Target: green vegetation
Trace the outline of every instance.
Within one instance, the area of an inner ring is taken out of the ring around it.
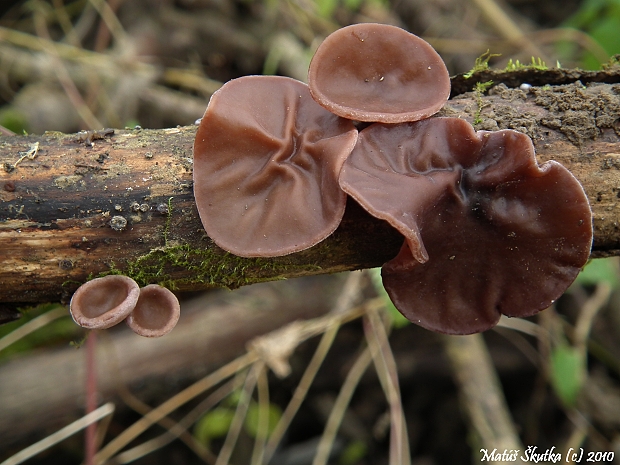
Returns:
[[[586,367],[585,354],[576,348],[563,341],[552,350],[550,358],[551,384],[555,392],[564,405],[568,407],[573,407],[576,403],[578,395],[585,381],[587,371]]]
[[[354,465],[362,462],[364,458],[368,453],[368,447],[363,441],[359,440],[354,440],[348,444],[340,456],[338,462],[339,465]]]
[[[389,297],[382,283],[381,272],[381,268],[376,268],[369,270],[373,286],[378,296],[383,298],[386,309],[391,318],[393,327],[398,328],[410,325],[410,323],[396,308]]]
[[[615,260],[611,259],[596,259],[590,261],[583,269],[577,277],[575,283],[586,286],[592,286],[602,282],[606,282],[614,289],[618,289],[620,286],[620,278]]]
[[[0,361],[15,354],[27,352],[40,347],[46,347],[56,344],[66,344],[66,341],[77,337],[82,333],[82,329],[75,325],[65,307],[59,304],[48,303],[29,308],[19,309],[22,314],[21,319],[0,326],[0,342],[5,337],[10,336],[22,327],[40,317],[45,321],[44,325],[25,334],[17,340],[5,346],[0,343]]]
[[[491,54],[488,48],[487,51],[475,59],[474,67],[468,72],[464,74],[464,78],[468,79],[472,77],[476,72],[484,71],[489,69],[489,60],[494,57],[498,57],[502,54]]]
[[[610,56],[620,53],[620,1],[616,0],[584,0],[576,13],[564,22],[563,26],[578,29],[589,35]],[[591,52],[585,52],[581,58],[581,66],[585,69],[600,69],[601,63]],[[563,44],[559,51],[566,56],[574,56],[576,52],[574,44]]]
[[[619,67],[620,65],[620,54],[616,54],[611,57],[608,62],[601,65],[602,70],[607,70],[615,67]]]
[[[12,107],[7,105],[0,109],[0,125],[8,129],[17,134],[21,134],[26,133],[28,129],[28,125],[26,117],[21,113]]]
[[[227,435],[236,412],[240,397],[240,391],[235,391],[219,406],[207,412],[196,422],[193,434],[197,441],[209,447],[212,441],[223,438]],[[258,437],[259,433],[259,428],[260,404],[254,400],[250,400],[243,425],[245,430],[248,435],[254,438]],[[266,437],[270,436],[282,415],[281,409],[273,403],[269,403],[266,407],[267,419],[266,425],[267,425]]]
[[[265,279],[273,280],[279,276],[283,278],[293,270],[302,271],[308,269],[317,269],[317,266],[303,266],[287,263],[286,259],[244,258],[221,250],[211,245],[204,248],[195,248],[187,243],[180,243],[170,240],[173,209],[171,196],[168,200],[168,212],[163,231],[164,246],[152,249],[147,253],[127,262],[124,269],[118,268],[114,263],[110,263],[110,270],[100,275],[115,274],[124,274],[132,278],[141,286],[156,283],[173,290],[184,284],[197,284],[234,289],[244,285],[262,281],[261,276],[265,274]],[[182,274],[188,277],[173,279],[171,274]]]
[[[142,286],[155,282],[172,289],[177,288],[180,283],[197,283],[215,286],[224,286],[233,289],[259,280],[248,278],[251,270],[254,277],[258,270],[267,271],[271,275],[286,274],[286,267],[278,272],[279,265],[271,260],[256,258],[242,258],[226,252],[219,253],[210,248],[196,249],[187,244],[180,244],[153,249],[146,254],[128,262],[125,274],[135,280]],[[175,271],[187,272],[192,276],[182,279],[172,279],[170,275]]]
[[[554,338],[555,342],[550,354],[549,364],[550,368],[550,383],[556,394],[565,407],[575,407],[580,392],[587,378],[588,340],[575,340],[575,336],[570,344],[568,335],[560,331]],[[584,268],[578,276],[573,286],[598,286],[602,284],[613,290],[620,289],[620,276],[618,272],[617,259],[592,259]]]
[[[485,82],[477,82],[474,88],[474,93],[476,98],[477,106],[476,115],[475,113],[473,122],[474,126],[482,122],[481,114],[484,104],[482,99],[482,95],[493,85],[493,81],[489,81]]]
[[[527,64],[521,63],[518,59],[514,62],[510,58],[505,69],[507,71],[512,71],[524,69],[528,69],[545,70],[549,69],[546,64],[540,57],[536,58],[532,56],[531,59],[531,63]]]

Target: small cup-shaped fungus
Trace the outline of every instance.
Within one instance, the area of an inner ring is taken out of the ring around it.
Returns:
[[[133,310],[126,320],[127,324],[135,333],[145,337],[160,337],[170,332],[176,325],[180,316],[180,305],[178,300],[172,292],[165,288],[156,284],[152,284],[144,287],[140,290],[138,302]]]
[[[382,270],[383,284],[396,307],[411,321],[431,330],[451,334],[466,334],[483,331],[494,326],[502,314],[509,316],[530,316],[547,307],[565,291],[588,259],[592,240],[591,210],[582,186],[561,164],[551,161],[540,166],[536,163],[533,144],[528,136],[512,130],[476,133],[470,123],[454,118],[434,118],[395,126],[373,124],[361,132],[358,144],[341,171],[341,186],[372,214],[388,221],[406,237],[399,255],[384,265]]]
[[[101,278],[96,278],[81,285],[73,295],[70,304],[70,313],[77,324],[88,329],[105,329],[115,325],[126,319],[136,305],[140,292],[138,284],[132,279],[126,276],[118,275],[109,275]]]
[[[365,23],[344,27],[329,35],[318,48],[310,64],[308,78],[310,92],[317,102],[339,116],[356,120],[370,122],[396,123],[424,119],[436,113],[447,101],[450,91],[449,73],[442,59],[429,43],[418,37],[398,27],[383,24]]]
[[[357,140],[357,131],[351,122],[327,111],[312,99],[305,84],[290,78],[274,76],[246,76],[228,82],[213,95],[198,129],[194,146],[194,189],[196,204],[205,230],[218,246],[236,255],[248,257],[261,257],[285,255],[311,247],[331,234],[339,224],[344,213],[346,196],[338,187],[338,173]]]

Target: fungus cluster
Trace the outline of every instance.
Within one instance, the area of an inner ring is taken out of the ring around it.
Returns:
[[[96,278],[85,283],[79,287],[72,297],[70,304],[70,313],[77,324],[88,329],[106,329],[125,320],[130,328],[137,334],[147,337],[159,337],[165,335],[173,329],[180,316],[180,306],[177,298],[170,290],[158,285],[149,285],[141,289],[135,281],[127,276],[117,275],[108,275],[101,278]]]
[[[308,248],[328,237],[341,222],[347,193],[371,214],[388,222],[405,237],[399,254],[382,266],[383,285],[396,306],[409,320],[431,330],[451,334],[468,334],[492,328],[502,316],[530,316],[549,306],[570,285],[589,256],[592,239],[591,211],[582,186],[564,167],[554,161],[538,166],[530,137],[516,131],[478,132],[466,121],[456,118],[430,118],[446,103],[451,88],[446,66],[430,44],[398,27],[376,24],[358,24],[337,30],[320,45],[310,65],[307,85],[286,77],[248,76],[230,81],[213,95],[197,132],[194,148],[194,188],[197,207],[206,232],[221,248],[243,257],[268,257],[284,255]],[[354,121],[372,123],[358,133]]]

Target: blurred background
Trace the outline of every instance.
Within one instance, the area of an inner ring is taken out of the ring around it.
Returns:
[[[277,352],[288,343],[279,337],[268,353],[291,369],[286,378],[258,365],[240,366],[230,380],[190,397],[163,422],[132,441],[111,463],[163,464],[176,463],[263,463],[255,445],[271,434],[294,396],[303,393],[304,401],[286,425],[271,463],[281,465],[317,464],[318,443],[334,410],[342,416],[324,464],[389,464],[395,395],[406,420],[406,437],[413,465],[479,463],[481,450],[507,444],[565,452],[570,448],[593,452],[598,463],[620,463],[620,277],[617,258],[593,260],[568,292],[551,308],[526,321],[505,322],[482,337],[498,378],[480,378],[482,393],[500,394],[506,402],[495,408],[507,417],[509,442],[490,442],[472,417],[463,371],[475,369],[454,357],[454,340],[403,322],[390,309],[373,272],[363,273],[353,286],[349,274],[308,278],[256,285],[232,292],[219,290],[183,296],[183,317],[169,339],[136,342],[137,337],[122,325],[100,337],[99,360],[100,404],[112,400],[117,409],[101,436],[103,445],[121,434],[151,408],[171,398],[213,370],[246,353],[248,340],[298,319],[320,318],[349,298],[349,324],[336,319],[290,344],[290,352]],[[620,1],[616,0],[432,0],[3,0],[0,6],[0,125],[4,134],[125,127],[162,128],[193,124],[203,114],[211,94],[225,81],[247,74],[281,74],[305,81],[308,64],[317,45],[336,28],[359,22],[380,22],[400,26],[428,40],[443,57],[452,75],[469,71],[477,58],[487,52],[492,68],[541,60],[549,67],[596,69],[620,52]],[[79,417],[84,405],[83,384],[85,350],[80,346],[86,333],[72,322],[65,307],[53,304],[23,310],[23,319],[0,327],[0,462]],[[55,445],[50,445],[27,463],[78,464],[84,460],[83,433],[78,433]],[[351,373],[359,369],[365,348],[381,339],[382,330],[389,334],[390,345],[381,352],[396,365],[369,364],[354,382]],[[175,426],[182,424],[181,440],[163,436]],[[390,391],[387,378],[397,374],[401,391]],[[239,431],[235,447],[226,439],[235,428]],[[368,316],[379,313],[383,330]]]
[[[315,49],[324,37],[339,27],[358,22],[378,22],[397,25],[425,38],[438,50],[452,75],[470,70],[476,58],[488,51],[492,54],[491,64],[502,68],[509,62],[531,63],[532,57],[543,60],[548,66],[579,67],[596,70],[620,49],[620,4],[615,0],[574,0],[554,1],[518,0],[497,2],[493,0],[393,0],[134,0],[82,0],[18,1],[4,0],[0,9],[0,125],[17,132],[41,133],[47,130],[74,132],[81,129],[134,126],[157,128],[191,124],[202,115],[209,97],[223,82],[247,74],[283,74],[305,81],[309,62]]]

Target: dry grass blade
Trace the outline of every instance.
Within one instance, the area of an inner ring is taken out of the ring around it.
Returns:
[[[44,39],[42,43],[44,49],[54,61],[55,65],[54,67],[59,81],[78,114],[88,128],[93,129],[104,127],[86,104],[60,57],[55,47],[55,45],[51,40],[43,14],[40,7],[34,9],[34,24],[38,35]]]
[[[496,448],[501,451],[505,450],[523,450],[513,422],[497,375],[481,333],[467,336],[444,336],[444,342],[446,351],[454,370],[454,374],[470,421],[481,445],[490,450]]]
[[[94,411],[70,424],[55,433],[48,436],[42,440],[26,448],[4,461],[0,465],[17,465],[35,456],[45,450],[62,441],[90,425],[113,413],[115,406],[111,403],[107,403]]]
[[[597,284],[593,294],[583,305],[575,326],[574,335],[574,346],[581,351],[585,357],[587,349],[588,340],[594,319],[599,312],[608,301],[611,295],[613,289],[609,283],[602,281]]]
[[[214,464],[217,458],[205,447],[194,440],[192,436],[188,434],[187,428],[208,411],[241,386],[241,378],[236,377],[218,388],[177,423],[165,416],[159,423],[169,430],[165,433],[145,442],[116,456],[115,461],[120,464],[125,464],[136,460],[165,446],[179,436],[197,456],[207,463]],[[123,399],[130,407],[144,415],[148,413],[148,407],[129,393],[122,394]]]
[[[407,465],[411,463],[407,431],[398,380],[398,372],[389,343],[385,327],[377,311],[368,311],[365,321],[365,329],[366,339],[371,350],[376,370],[389,403],[391,428],[390,435],[390,465]]]
[[[223,445],[215,465],[228,465],[235,445],[247,414],[253,392],[259,376],[260,371],[264,370],[265,366],[263,362],[255,362],[247,374],[245,383],[241,392],[235,413],[231,423]]]
[[[103,20],[108,29],[114,37],[115,40],[120,43],[127,43],[127,38],[123,27],[112,9],[105,0],[89,0],[89,2],[97,11]]]
[[[340,326],[338,323],[334,323],[323,335],[319,344],[306,368],[303,375],[294,392],[291,400],[284,411],[281,418],[274,429],[266,446],[265,457],[265,464],[269,462],[281,440],[304,400],[313,382],[315,377],[325,358],[334,340]]]
[[[327,422],[316,453],[312,465],[326,465],[328,461],[331,449],[335,439],[338,430],[348,406],[362,376],[372,361],[372,353],[367,347],[358,357],[348,374],[341,388]]]
[[[496,327],[509,329],[523,333],[537,338],[541,337],[541,332],[546,331],[541,326],[533,322],[520,318],[510,318],[502,315]]]
[[[548,59],[538,46],[534,44],[511,17],[493,0],[472,0],[487,18],[490,24],[494,26],[499,34],[516,45],[523,47],[527,54],[542,58],[544,60],[548,61]]]
[[[66,307],[62,306],[61,307],[54,309],[43,314],[26,323],[0,339],[0,351],[5,349],[22,338],[58,319],[68,315]]]
[[[254,465],[260,465],[264,463],[264,456],[266,440],[269,434],[269,409],[270,405],[268,380],[266,371],[264,364],[258,375],[257,385],[258,399],[258,410],[257,431],[252,455],[251,464]]]
[[[99,465],[103,464],[130,442],[149,428],[158,421],[189,401],[217,384],[257,361],[258,357],[253,353],[247,353],[210,374],[169,399],[158,407],[150,412],[127,429],[104,447],[99,452],[95,457],[95,463]]]
[[[351,308],[359,294],[362,281],[363,273],[351,273],[348,278],[338,299],[333,309],[327,316],[331,321],[324,332],[320,342],[297,387],[279,422],[276,426],[266,446],[265,461],[268,464],[283,436],[306,396],[310,387],[334,340],[342,323],[339,319],[347,313],[352,313]],[[335,315],[338,319],[333,318]]]

